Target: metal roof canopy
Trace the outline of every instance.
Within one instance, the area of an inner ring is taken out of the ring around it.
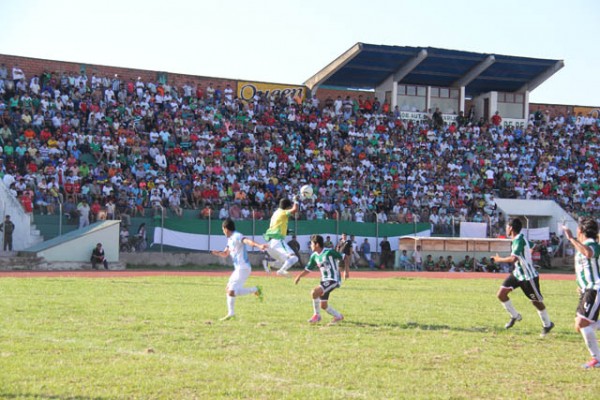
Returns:
[[[306,81],[305,85],[310,89],[323,85],[343,88],[366,89],[374,89],[392,75],[403,84],[446,87],[456,87],[465,86],[465,95],[471,97],[491,91],[508,92],[519,92],[532,91],[564,66],[564,61],[478,53],[425,47],[388,46],[357,43],[339,57]]]

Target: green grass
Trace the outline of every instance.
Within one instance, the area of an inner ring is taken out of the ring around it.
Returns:
[[[227,278],[173,277],[95,279],[50,278],[0,279],[0,399],[371,399],[434,398],[470,399],[479,398],[594,398],[597,394],[599,371],[582,371],[579,366],[589,358],[581,336],[571,329],[577,300],[573,281],[541,281],[555,329],[545,340],[540,338],[541,323],[534,309],[519,291],[511,296],[524,319],[508,332],[502,328],[508,317],[494,295],[503,276],[496,280],[352,279],[331,295],[331,304],[347,317],[340,325],[326,325],[330,318],[326,313],[320,325],[311,327],[306,321],[312,314],[310,289],[318,283],[314,273],[295,286],[291,279],[251,277],[248,284],[262,284],[266,299],[262,304],[252,295],[236,299],[237,320],[222,322],[217,320],[226,314],[224,288]]]

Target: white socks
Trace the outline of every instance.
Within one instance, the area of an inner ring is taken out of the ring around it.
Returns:
[[[320,315],[320,305],[321,301],[318,297],[317,299],[313,299],[313,306],[314,314]]]
[[[506,310],[511,316],[513,318],[517,318],[519,314],[516,310],[512,304],[511,300],[510,299],[507,301],[502,303],[503,306]]]
[[[548,327],[552,324],[551,323],[547,310],[548,309],[541,310],[543,311],[538,310],[538,315],[539,315],[544,327]]]
[[[582,335],[585,343],[590,353],[595,359],[600,360],[600,350],[599,348],[594,325],[592,325],[579,329]]]
[[[228,293],[227,297],[227,301],[228,315],[231,316],[235,315],[234,309],[235,301],[235,296],[230,296]]]
[[[328,306],[326,310],[327,313],[337,318],[341,317],[340,316],[340,313],[338,312],[330,306]]]

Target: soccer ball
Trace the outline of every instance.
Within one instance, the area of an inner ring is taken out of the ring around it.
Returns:
[[[300,188],[300,194],[303,199],[307,199],[312,198],[313,194],[313,191],[312,186],[308,185],[305,185]]]

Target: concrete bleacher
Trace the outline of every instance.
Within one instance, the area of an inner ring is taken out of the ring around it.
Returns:
[[[37,262],[29,262],[26,269],[91,269],[90,260],[92,251],[97,243],[102,243],[105,251],[105,255],[111,269],[123,269],[124,267],[119,260],[119,231],[120,221],[113,220],[109,221],[100,221],[83,228],[70,230],[54,237],[19,251],[18,256],[24,260],[37,260]],[[21,263],[15,259],[16,264]]]

